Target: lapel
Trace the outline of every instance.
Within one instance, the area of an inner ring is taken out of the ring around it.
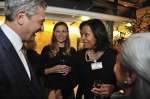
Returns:
[[[19,73],[17,74],[20,75],[20,77],[24,77],[21,79],[25,81],[23,82],[29,82],[30,81],[26,71],[23,65],[23,64],[20,59],[16,51],[11,43],[4,33],[3,33],[1,29],[0,30],[0,39],[2,43],[1,43],[4,48],[6,52],[5,54],[7,54],[8,58],[7,56],[8,60],[7,58],[8,62],[10,62],[11,63],[15,71],[13,72],[18,72],[15,74]]]

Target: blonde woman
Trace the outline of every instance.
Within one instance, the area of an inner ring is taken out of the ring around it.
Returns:
[[[57,98],[59,94],[59,96],[64,99],[74,99],[74,95],[73,90],[74,86],[73,69],[73,57],[76,52],[74,48],[70,47],[69,31],[68,28],[67,24],[63,22],[60,22],[56,23],[53,29],[53,33],[52,38],[51,45],[45,46],[42,51],[41,58],[41,66],[43,66],[43,72],[45,80],[45,86],[54,97]],[[48,99],[53,99],[51,98]],[[50,95],[48,96],[50,97]]]

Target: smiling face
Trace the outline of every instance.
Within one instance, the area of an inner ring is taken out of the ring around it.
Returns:
[[[25,41],[29,41],[33,35],[37,32],[41,30],[43,30],[43,23],[45,19],[44,8],[41,7],[37,7],[37,8],[34,15],[30,17],[27,16],[26,12],[19,12],[17,16],[17,21],[20,26],[20,29],[19,34],[22,40]]]
[[[88,49],[91,49],[95,47],[96,40],[91,29],[88,25],[84,25],[86,26],[83,26],[81,30],[80,30],[82,42],[84,43],[84,47]]]
[[[68,31],[66,26],[62,25],[58,25],[55,29],[54,31],[54,35],[58,43],[64,43],[65,42],[68,35]]]

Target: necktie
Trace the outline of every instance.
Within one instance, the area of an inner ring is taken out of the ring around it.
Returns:
[[[27,64],[28,64],[27,51],[25,47],[24,48],[24,44],[22,48],[23,49],[21,49],[24,56],[27,62]]]
[[[31,81],[31,70],[29,64],[30,66],[27,56],[27,51],[25,47],[23,46],[21,49],[22,54],[25,60],[25,62],[23,62],[23,65],[25,65],[25,68],[28,75]]]

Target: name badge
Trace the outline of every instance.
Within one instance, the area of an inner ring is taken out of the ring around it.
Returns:
[[[92,63],[91,66],[92,70],[95,70],[103,68],[102,63],[103,62],[94,62],[96,63]]]

